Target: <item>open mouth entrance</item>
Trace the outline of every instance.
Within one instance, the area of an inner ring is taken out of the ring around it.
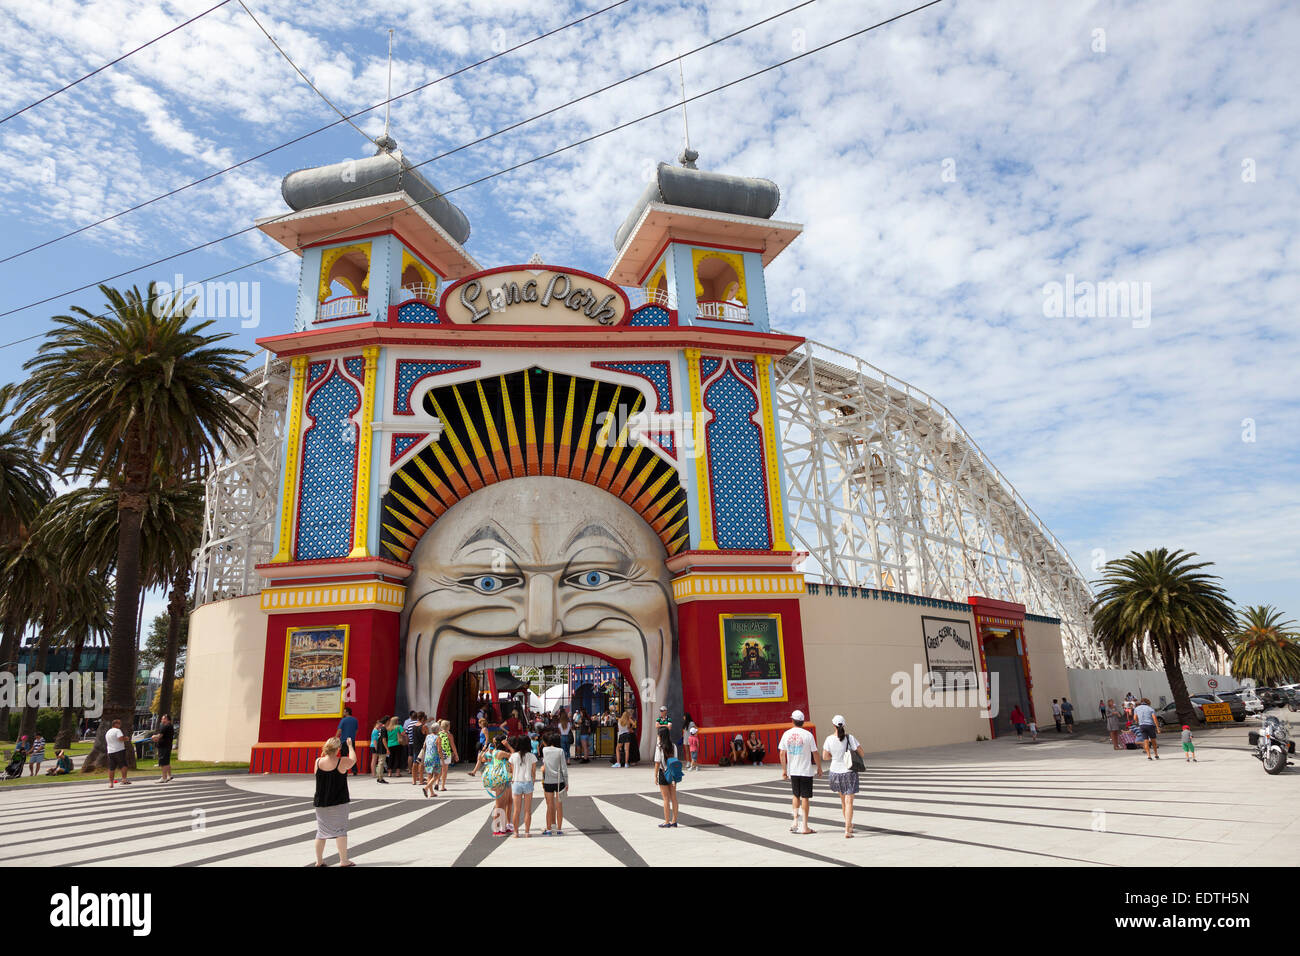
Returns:
[[[528,650],[521,645],[519,651],[499,652],[457,664],[456,673],[447,681],[440,696],[439,715],[450,719],[460,755],[471,755],[477,753],[479,728],[477,714],[488,709],[488,727],[500,728],[516,710],[527,731],[532,731],[539,720],[547,730],[556,730],[556,718],[562,708],[571,717],[577,708],[592,718],[592,757],[613,757],[615,745],[617,716],[627,709],[639,716],[640,698],[627,660],[609,659],[583,651],[565,649],[563,644],[541,652]],[[576,754],[579,744],[574,730],[573,750]]]

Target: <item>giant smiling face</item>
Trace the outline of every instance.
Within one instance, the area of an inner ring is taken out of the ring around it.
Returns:
[[[647,523],[621,500],[596,487],[562,477],[527,477],[489,485],[454,505],[426,532],[410,558],[415,569],[408,583],[404,669],[409,706],[434,712],[456,662],[473,660],[523,645],[541,652],[560,642],[577,646],[606,659],[627,660],[641,703],[641,748],[654,747],[650,705],[657,700],[673,705],[669,689],[673,660],[675,615],[663,544]]]

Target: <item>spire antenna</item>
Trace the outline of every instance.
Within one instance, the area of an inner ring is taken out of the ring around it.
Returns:
[[[389,135],[391,101],[392,97],[392,55],[393,35],[394,31],[391,27],[388,31],[388,70],[387,93],[385,105],[385,115],[384,135],[387,139]]]
[[[684,76],[681,56],[678,60],[684,130],[684,149],[678,160],[684,168],[697,169],[695,161],[698,157],[698,152],[691,149],[689,135],[689,127]]]

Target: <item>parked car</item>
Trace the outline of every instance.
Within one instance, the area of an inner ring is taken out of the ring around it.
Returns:
[[[1193,695],[1190,700],[1196,721],[1201,724],[1206,723],[1202,707],[1205,703],[1229,703],[1234,722],[1240,722],[1245,720],[1246,712],[1245,702],[1239,696],[1235,698],[1210,695]],[[1179,725],[1176,703],[1172,701],[1157,711],[1157,716],[1162,724]]]

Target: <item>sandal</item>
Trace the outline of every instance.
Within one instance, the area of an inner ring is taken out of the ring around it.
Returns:
[[[349,862],[340,864],[341,867],[352,867],[356,866],[355,862],[351,861],[347,861]]]

